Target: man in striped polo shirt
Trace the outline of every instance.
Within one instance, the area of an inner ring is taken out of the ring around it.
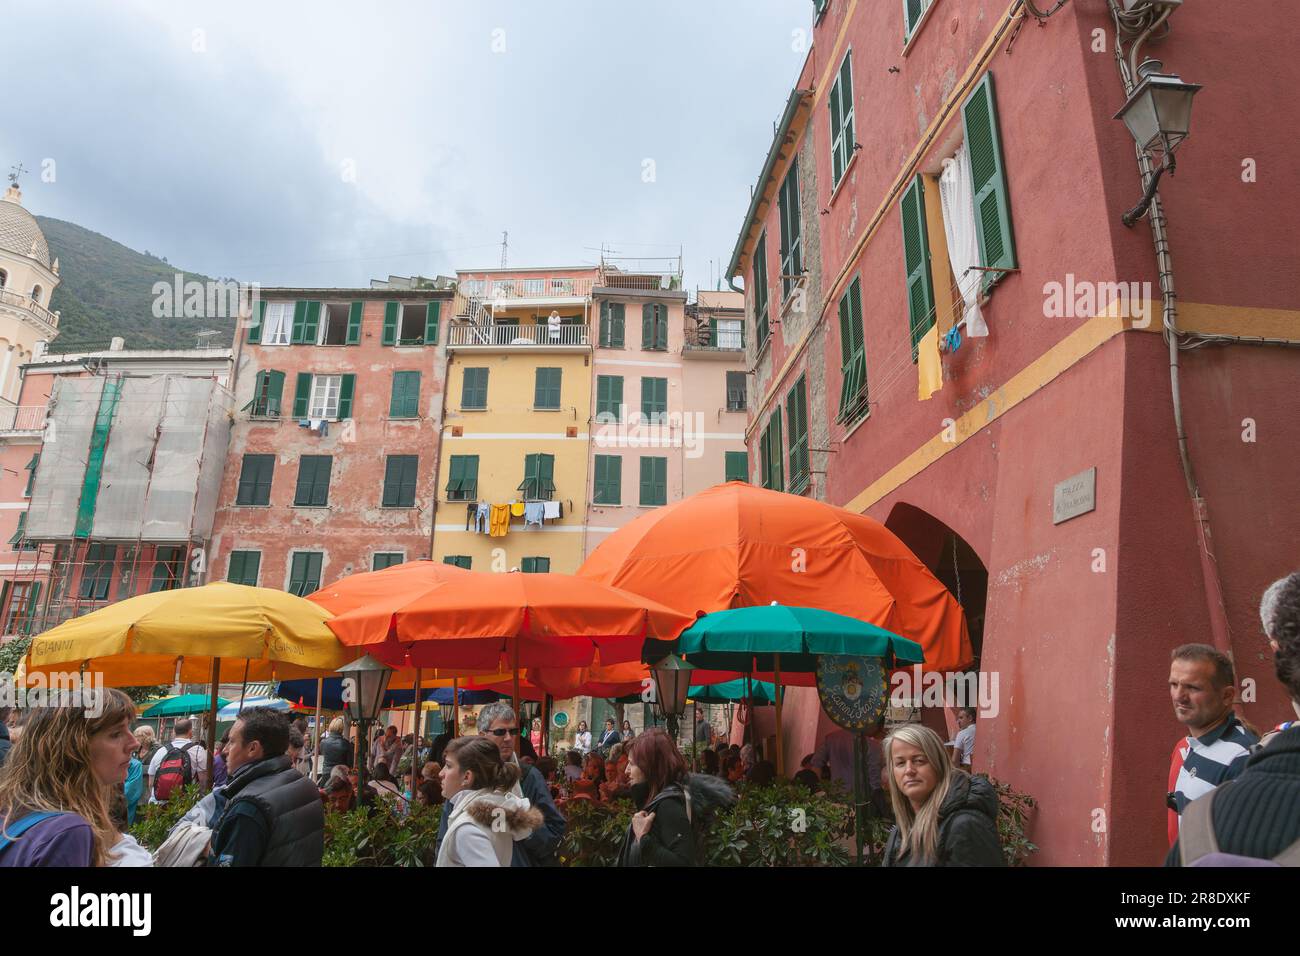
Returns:
[[[1232,660],[1212,646],[1201,644],[1185,644],[1172,652],[1169,686],[1176,719],[1187,727],[1188,735],[1176,744],[1172,753],[1169,780],[1168,834],[1171,846],[1177,840],[1181,815],[1187,804],[1237,776],[1243,771],[1251,748],[1259,739],[1244,726],[1234,713],[1235,678]]]

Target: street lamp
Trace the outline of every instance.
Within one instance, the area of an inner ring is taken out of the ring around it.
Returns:
[[[1142,152],[1150,155],[1161,154],[1164,160],[1149,180],[1142,202],[1123,216],[1124,225],[1130,226],[1145,214],[1150,205],[1160,178],[1167,169],[1172,176],[1176,169],[1175,151],[1189,133],[1192,99],[1202,86],[1183,82],[1179,76],[1160,72],[1164,64],[1156,60],[1147,60],[1138,69],[1141,80],[1115,118],[1123,121]]]
[[[684,659],[674,655],[668,655],[651,668],[655,683],[655,706],[663,714],[670,735],[675,741],[678,735],[677,720],[684,713],[690,685],[690,676],[695,667]]]
[[[392,669],[367,654],[341,667],[337,671],[343,678],[342,696],[348,716],[359,725],[357,756],[358,789],[357,794],[358,806],[362,801],[365,784],[366,747],[370,724],[377,720],[392,673]]]

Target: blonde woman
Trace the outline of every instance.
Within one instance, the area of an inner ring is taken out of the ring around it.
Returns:
[[[543,824],[543,815],[526,799],[515,796],[512,791],[520,779],[520,766],[503,762],[498,746],[484,736],[458,738],[447,745],[440,775],[441,791],[446,802],[442,810],[449,823],[438,847],[436,866],[441,867],[511,867],[515,842],[528,837]]]
[[[110,816],[109,800],[112,789],[122,790],[130,761],[138,745],[130,724],[136,712],[129,698],[119,690],[80,691],[81,699],[69,705],[32,708],[25,730],[10,753],[0,778],[0,868],[40,866],[107,866],[119,834]]]
[[[320,750],[322,766],[319,778],[322,784],[328,781],[334,768],[338,766],[351,767],[354,761],[354,746],[345,735],[346,723],[342,715],[333,719],[328,726],[328,733],[320,740]]]
[[[897,822],[888,839],[885,850],[884,866],[1006,866],[996,827],[999,803],[996,791],[986,777],[975,777],[953,766],[945,752],[944,743],[936,733],[920,724],[900,727],[887,737],[883,745],[892,809]]]

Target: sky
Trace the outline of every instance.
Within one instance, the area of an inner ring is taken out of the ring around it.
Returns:
[[[371,278],[499,266],[503,231],[508,233],[508,264],[519,267],[595,263],[601,252],[644,258],[683,255],[687,288],[713,288],[728,261],[782,108],[802,65],[814,6],[806,0],[508,0],[212,3],[114,0],[10,6],[4,15],[6,110],[0,116],[0,171],[22,162],[24,204],[32,213],[69,220],[190,271],[270,285],[365,287]]]

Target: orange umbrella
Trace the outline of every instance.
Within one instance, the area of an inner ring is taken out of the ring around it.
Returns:
[[[378,602],[422,592],[432,587],[473,573],[456,566],[428,560],[418,560],[395,565],[379,571],[350,574],[306,597],[337,615]]]
[[[655,597],[690,615],[771,603],[819,608],[857,618],[922,644],[927,670],[956,671],[972,663],[973,653],[963,611],[947,587],[891,532],[876,520],[813,500],[732,481],[711,488],[637,518],[601,542],[578,572],[579,577]]]
[[[404,591],[395,588],[381,598],[330,618],[329,626],[345,645],[361,648],[391,666],[502,669],[534,667],[572,668],[639,660],[645,639],[671,640],[694,621],[692,617],[632,593],[563,574],[486,573],[467,571],[436,583],[423,583]]]

